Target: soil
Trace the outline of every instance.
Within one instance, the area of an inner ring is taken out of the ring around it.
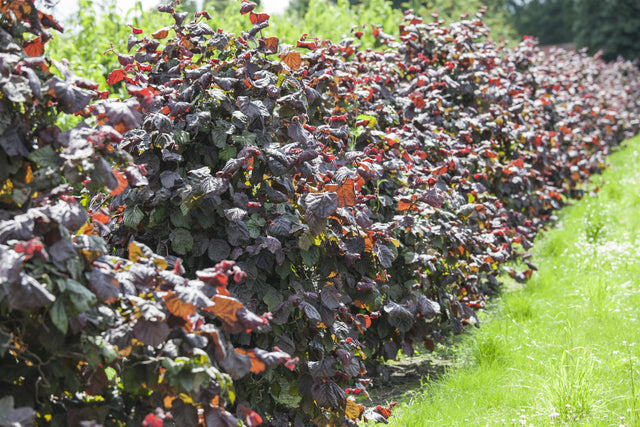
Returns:
[[[395,401],[408,400],[420,394],[425,383],[436,380],[442,376],[447,369],[455,365],[454,361],[431,354],[422,354],[411,357],[407,357],[380,365],[375,373],[371,377],[374,383],[368,390],[371,400],[364,402],[366,406],[375,406],[379,405],[386,406]]]

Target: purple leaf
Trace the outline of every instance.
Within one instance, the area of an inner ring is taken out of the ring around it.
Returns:
[[[326,218],[333,214],[337,210],[339,203],[338,195],[334,192],[325,192],[321,193],[310,193],[306,196],[305,201],[307,211],[312,213],[315,216],[319,218]]]
[[[334,409],[346,407],[346,396],[344,390],[333,381],[316,381],[311,388],[311,394],[317,405],[323,408]]]
[[[106,268],[104,269],[95,265],[91,271],[89,285],[91,289],[95,294],[99,300],[108,303],[114,302],[119,297],[119,283],[114,272]]]
[[[165,342],[171,330],[165,321],[152,321],[141,319],[138,320],[133,328],[133,336],[140,341],[147,345],[155,347]]]
[[[26,274],[22,274],[20,280],[9,284],[8,299],[10,308],[14,310],[27,310],[41,307],[55,301],[55,297],[41,284],[34,278]]]

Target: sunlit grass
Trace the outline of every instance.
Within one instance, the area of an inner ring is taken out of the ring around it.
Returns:
[[[392,426],[474,426],[497,425],[537,426],[556,425],[579,426],[639,426],[640,345],[640,239],[640,136],[626,142],[627,147],[611,157],[612,167],[594,181],[601,189],[560,212],[557,225],[535,242],[533,261],[540,269],[525,286],[506,291],[482,328],[466,337],[461,346],[464,361],[448,373],[443,380],[425,385],[424,392],[397,407],[391,421]]]

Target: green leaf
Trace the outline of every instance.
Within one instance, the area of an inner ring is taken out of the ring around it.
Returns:
[[[267,292],[263,298],[263,302],[267,305],[269,311],[271,311],[279,304],[283,301],[282,294],[275,289],[271,287]]]
[[[122,384],[124,391],[129,393],[133,393],[139,390],[141,386],[141,382],[138,377],[136,369],[123,369],[121,376]]]
[[[193,377],[191,372],[181,372],[178,376],[179,385],[184,389],[187,393],[192,391],[193,389]]]
[[[184,228],[189,228],[190,226],[190,217],[185,215],[182,211],[178,211],[174,210],[170,212],[170,218],[171,224],[175,226],[175,227]]]
[[[228,133],[226,128],[220,127],[215,127],[211,132],[211,138],[213,142],[216,147],[221,149],[227,145],[227,141]]]
[[[266,220],[263,218],[255,214],[253,214],[250,219],[246,223],[249,230],[250,236],[253,240],[257,238],[263,234],[263,230],[266,225]]]
[[[30,198],[30,190],[26,188],[22,189],[20,188],[16,188],[18,189],[14,189],[12,196],[13,201],[19,206],[23,206]]]
[[[102,341],[100,347],[101,352],[107,363],[111,363],[112,362],[118,358],[118,355],[116,350],[115,347],[108,342],[106,341]]]
[[[308,251],[311,247],[312,246],[314,241],[314,238],[306,229],[300,236],[298,240],[298,247],[304,251]]]
[[[152,210],[149,216],[149,227],[153,227],[158,225],[160,224],[165,220],[166,216],[166,209],[164,206],[160,206]]]
[[[105,368],[105,373],[109,381],[112,381],[117,377],[117,373],[115,369],[109,366]]]
[[[299,404],[302,398],[299,392],[297,382],[290,383],[287,379],[281,378],[279,382],[279,389],[280,393],[278,395],[274,395],[275,400],[279,403],[291,407],[297,407]]]
[[[64,305],[61,298],[58,298],[51,307],[49,314],[51,319],[53,323],[62,333],[66,335],[68,331],[68,319]]]
[[[96,295],[80,283],[72,279],[66,278],[68,279],[60,279],[56,282],[59,288],[64,287],[69,291],[69,298],[76,309],[80,312],[87,311],[96,301]],[[64,282],[64,285],[61,285],[60,282]]]
[[[194,243],[194,239],[189,231],[183,228],[179,228],[172,231],[169,237],[171,243],[171,247],[173,251],[180,255],[186,255],[192,248]]]
[[[219,155],[220,159],[224,160],[222,161],[227,161],[232,158],[235,158],[237,154],[237,150],[235,146],[231,145],[226,145],[225,147],[220,150]]]
[[[190,211],[190,209],[188,205],[184,202],[181,202],[179,206],[180,211],[182,214],[182,215],[186,217]]]
[[[190,141],[190,136],[188,132],[181,130],[175,129],[173,130],[175,143],[180,147],[189,143]]]
[[[138,206],[134,206],[134,208],[125,210],[123,219],[124,223],[127,227],[133,228],[137,228],[137,227],[144,217],[144,213],[142,211]]]
[[[255,145],[256,138],[256,134],[244,131],[242,135],[234,135],[233,134],[232,139],[234,143],[238,143],[244,146],[249,145]]]
[[[58,157],[53,149],[51,145],[46,145],[32,152],[28,155],[28,159],[42,167],[53,167],[57,166],[58,162]]]
[[[303,262],[306,266],[312,267],[317,265],[319,258],[319,252],[318,247],[314,246],[309,249],[310,250],[305,251],[301,251],[301,254]]]

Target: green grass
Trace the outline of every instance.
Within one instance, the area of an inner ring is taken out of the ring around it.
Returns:
[[[610,157],[611,168],[593,181],[601,190],[562,210],[556,225],[535,243],[533,261],[540,269],[525,286],[509,286],[489,313],[481,329],[466,336],[457,350],[462,354],[462,361],[439,381],[425,385],[423,392],[396,407],[391,426],[479,426],[490,425],[545,426],[549,425],[588,426],[640,426],[640,251],[640,136],[624,143],[626,147]]]

